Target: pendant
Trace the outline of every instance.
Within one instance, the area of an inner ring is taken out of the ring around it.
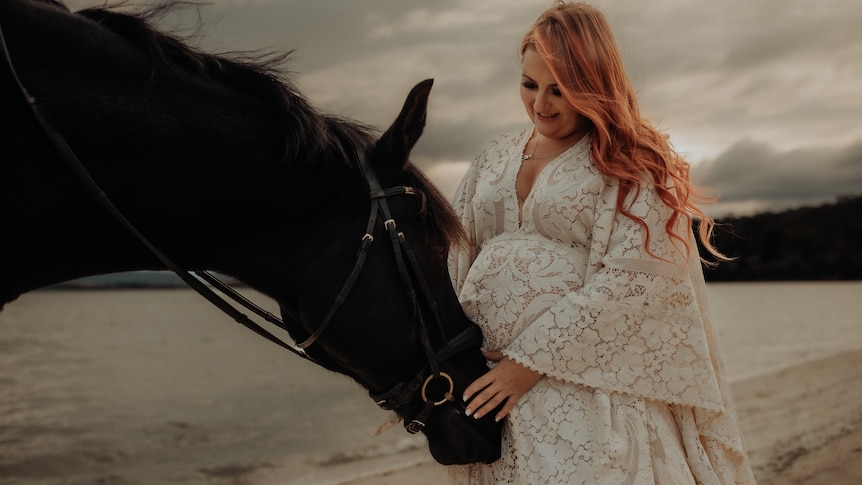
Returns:
[[[532,155],[530,154],[526,154],[522,155],[522,161],[526,161],[531,159],[532,157]]]

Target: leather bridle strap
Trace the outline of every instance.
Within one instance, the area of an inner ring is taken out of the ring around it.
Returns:
[[[373,234],[376,227],[378,214],[383,212],[388,218],[389,214],[386,198],[398,195],[413,195],[415,190],[411,187],[402,186],[390,188],[385,190],[381,189],[377,177],[371,169],[363,151],[355,151],[355,160],[369,188],[369,194],[371,201],[371,207],[365,233],[361,240],[353,269],[337,295],[329,311],[311,335],[305,340],[296,346],[301,349],[305,349],[312,345],[326,329],[339,308],[343,304],[356,282],[362,270],[370,248],[374,240]],[[397,265],[401,269],[404,265],[399,261]],[[396,251],[396,259],[400,256]],[[402,282],[405,277],[402,273]]]
[[[420,305],[413,284],[414,279],[420,282],[420,287],[423,291],[423,296],[437,324],[443,342],[449,343],[440,321],[436,303],[421,272],[420,266],[403,233],[398,231],[397,226],[388,205],[386,191],[382,190],[378,180],[365,160],[360,155],[358,165],[368,183],[370,195],[373,201],[378,201],[378,207],[381,214],[384,218],[384,226],[389,234],[398,270],[406,291],[407,298],[411,303],[414,316],[419,322],[421,339],[426,358],[434,376],[440,376],[439,367]],[[411,269],[413,273],[412,279],[410,273]]]
[[[420,336],[427,361],[435,377],[440,375],[439,367],[430,338],[426,323],[418,301],[410,273],[411,268],[416,276],[419,269],[418,265],[412,266],[417,261],[407,259],[404,249],[406,242],[403,233],[399,232],[395,222],[392,218],[384,198],[381,202],[381,211],[386,218],[385,226],[389,234],[400,276],[405,287],[408,300],[411,304],[414,318],[418,320],[420,327]],[[444,333],[441,338],[446,342],[446,337]],[[427,294],[425,299],[431,299],[431,295]],[[409,269],[407,262],[412,263]]]

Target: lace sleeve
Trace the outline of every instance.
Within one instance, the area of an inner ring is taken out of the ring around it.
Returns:
[[[469,270],[478,253],[477,237],[475,227],[475,220],[470,202],[475,192],[476,182],[478,171],[478,160],[472,163],[460,183],[453,200],[453,208],[460,219],[467,236],[467,240],[451,248],[448,257],[448,267],[450,276],[455,292],[459,295]]]
[[[641,226],[615,210],[617,185],[609,182],[596,209],[590,255],[590,266],[582,290],[569,294],[526,328],[503,352],[507,356],[546,375],[584,385],[656,400],[721,411],[723,404],[698,304],[684,257],[672,243],[663,226],[670,212],[649,187],[641,187],[631,202],[631,211],[648,224],[651,254],[645,250],[646,233]]]

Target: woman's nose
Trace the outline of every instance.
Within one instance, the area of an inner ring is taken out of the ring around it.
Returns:
[[[548,105],[548,94],[543,92],[538,92],[534,98],[533,105],[534,111],[539,112],[545,112],[544,110]]]

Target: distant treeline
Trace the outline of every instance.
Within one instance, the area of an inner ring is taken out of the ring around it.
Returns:
[[[769,281],[792,280],[862,280],[862,196],[841,197],[836,203],[808,208],[801,208],[779,213],[766,213],[744,217],[733,217],[718,219],[713,242],[721,252],[736,259],[730,262],[724,262],[713,268],[705,268],[705,278],[709,281]]]
[[[718,218],[713,242],[724,254],[734,257],[735,261],[719,263],[715,268],[704,268],[707,281],[769,281],[792,280],[862,280],[862,196],[840,198],[836,203],[810,208],[801,208],[779,213],[765,213],[744,217]],[[61,284],[54,288],[83,289],[178,287],[185,287],[185,283],[171,272],[134,272],[90,277]],[[708,254],[701,248],[701,255]],[[230,281],[236,286],[240,282]]]

